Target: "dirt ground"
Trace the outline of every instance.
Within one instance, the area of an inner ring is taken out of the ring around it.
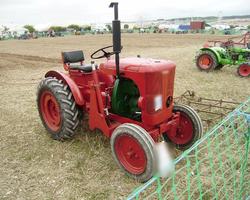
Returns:
[[[86,125],[79,128],[78,134],[74,140],[62,143],[51,139],[46,132],[39,118],[36,106],[36,88],[46,71],[52,69],[63,70],[60,61],[60,51],[83,49],[86,57],[86,62],[90,62],[90,54],[97,49],[111,44],[111,35],[87,35],[85,36],[73,36],[57,38],[45,38],[23,41],[13,40],[0,42],[0,161],[0,199],[124,199],[139,183],[125,176],[112,159],[109,141],[99,132],[89,132]],[[250,94],[250,78],[241,78],[236,75],[236,68],[226,67],[219,71],[211,73],[204,73],[197,70],[193,61],[196,52],[207,39],[215,39],[223,36],[199,35],[135,34],[123,34],[122,39],[122,57],[139,55],[146,57],[169,59],[175,61],[177,65],[175,81],[175,96],[180,95],[187,89],[196,91],[201,96],[238,101],[245,101]]]

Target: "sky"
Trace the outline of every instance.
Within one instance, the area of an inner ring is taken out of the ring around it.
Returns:
[[[61,25],[67,25],[73,23],[81,24],[98,23],[104,23],[111,22],[113,17],[113,11],[108,7],[111,0],[0,0],[0,24],[29,24],[36,25],[40,24]],[[179,17],[209,16],[228,15],[243,15],[250,14],[250,0],[170,0],[152,0],[154,1],[146,0],[118,0],[119,4],[119,17],[121,21],[138,21],[156,19],[162,18],[167,19]]]

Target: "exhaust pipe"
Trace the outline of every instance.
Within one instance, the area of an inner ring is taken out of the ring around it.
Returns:
[[[119,55],[121,51],[121,35],[120,20],[118,20],[118,2],[113,2],[108,6],[111,8],[115,7],[114,8],[114,20],[112,22],[112,26],[113,44],[113,50],[115,54],[116,74],[116,78],[120,79],[120,72],[119,59]]]

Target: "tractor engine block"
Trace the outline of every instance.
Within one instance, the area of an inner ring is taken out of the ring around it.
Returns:
[[[139,90],[133,81],[129,79],[121,78],[120,80],[116,80],[113,91],[111,102],[112,108],[112,112],[113,112],[122,116],[130,118],[139,121],[141,121],[141,113],[139,108],[137,104],[138,104],[138,100],[140,96]]]

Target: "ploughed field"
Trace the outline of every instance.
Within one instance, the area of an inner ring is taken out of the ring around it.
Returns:
[[[111,34],[103,35],[72,36],[56,38],[42,38],[34,40],[18,40],[0,41],[0,161],[0,199],[117,199],[126,197],[139,183],[127,177],[118,167],[112,158],[109,140],[98,131],[92,132],[88,131],[87,120],[79,129],[75,139],[63,143],[52,140],[46,132],[39,118],[36,106],[36,89],[39,82],[47,71],[51,69],[58,70],[63,70],[60,60],[60,52],[81,49],[85,52],[86,63],[90,62],[90,54],[99,48],[110,45],[112,40]],[[122,34],[122,41],[123,48],[121,56],[123,57],[140,55],[146,57],[169,59],[177,63],[175,82],[175,97],[181,94],[187,89],[196,91],[200,96],[238,101],[244,101],[250,95],[250,78],[241,78],[236,75],[236,68],[225,67],[221,70],[210,73],[198,71],[193,61],[197,50],[209,39],[223,38],[223,36],[201,35],[135,34]],[[102,61],[97,59],[97,63]]]

